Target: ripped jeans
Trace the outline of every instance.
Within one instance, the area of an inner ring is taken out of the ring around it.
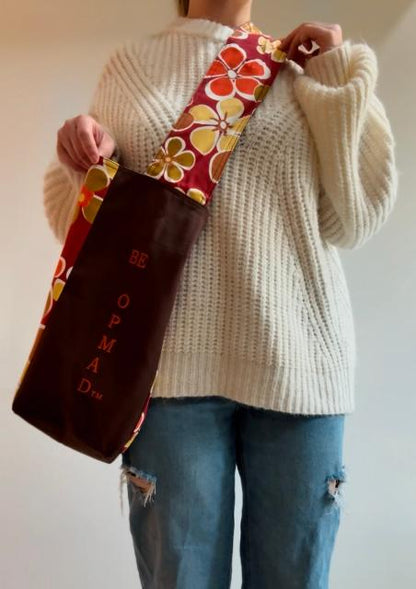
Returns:
[[[143,589],[229,589],[231,580],[234,526],[235,467],[241,477],[242,503],[240,554],[244,589],[327,589],[330,563],[340,519],[345,473],[342,457],[344,414],[328,415],[296,415],[252,407],[218,396],[206,397],[152,398],[142,428],[128,449],[122,454],[120,496],[122,501],[122,484],[126,482],[129,504],[129,523],[138,571]]]

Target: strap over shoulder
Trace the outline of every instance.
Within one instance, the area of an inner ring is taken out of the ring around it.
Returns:
[[[196,89],[192,97],[175,123],[146,170],[146,174],[172,186],[204,205],[209,203],[213,191],[220,179],[227,161],[235,147],[252,114],[264,99],[280,68],[286,59],[286,53],[279,50],[280,40],[273,40],[250,21],[237,27],[227,39]]]

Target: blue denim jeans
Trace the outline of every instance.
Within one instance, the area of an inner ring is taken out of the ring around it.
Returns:
[[[296,415],[252,407],[218,396],[205,397],[152,398],[142,427],[132,444],[122,455],[120,493],[122,500],[122,484],[126,482],[129,504],[129,523],[137,566],[143,589],[230,589],[234,527],[235,467],[241,476],[242,502],[240,553],[244,589],[327,589],[330,563],[339,523],[346,472],[342,457],[343,435],[345,414],[327,415]]]

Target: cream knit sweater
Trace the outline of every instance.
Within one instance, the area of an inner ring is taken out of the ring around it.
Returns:
[[[395,143],[385,109],[375,93],[378,70],[375,52],[365,43],[355,44],[346,39],[342,45],[310,59],[304,70],[291,60],[283,66],[265,100],[256,110],[228,162],[210,204],[210,217],[188,259],[165,337],[153,397],[165,397],[218,395],[253,406],[297,414],[328,414],[351,413],[355,408],[356,343],[352,310],[346,279],[337,248],[359,248],[381,229],[391,212],[398,193],[398,173],[395,163]],[[123,165],[143,173],[232,29],[210,20],[176,17],[159,33],[116,46],[104,65],[89,111],[114,136]],[[44,203],[47,219],[58,241],[63,243],[84,175],[61,165],[55,155],[44,176]]]

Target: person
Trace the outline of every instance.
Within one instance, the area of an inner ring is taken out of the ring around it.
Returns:
[[[382,228],[393,208],[398,190],[394,137],[384,106],[375,93],[378,71],[376,52],[365,42],[343,41],[341,25],[307,21],[279,40],[288,57],[265,99],[253,115],[225,169],[210,205],[210,217],[187,262],[165,336],[151,402],[140,432],[121,458],[120,486],[127,484],[130,528],[140,581],[145,589],[223,589],[230,586],[233,550],[235,469],[240,474],[242,490],[240,554],[244,589],[323,589],[328,587],[331,559],[343,509],[347,470],[343,460],[344,418],[355,410],[356,344],[351,300],[338,249],[359,249]],[[143,173],[220,49],[237,26],[251,21],[252,0],[178,0],[178,14],[159,32],[117,45],[104,65],[88,114],[68,119],[58,131],[56,154],[44,176],[45,213],[56,238],[63,243],[85,171],[103,155]]]

